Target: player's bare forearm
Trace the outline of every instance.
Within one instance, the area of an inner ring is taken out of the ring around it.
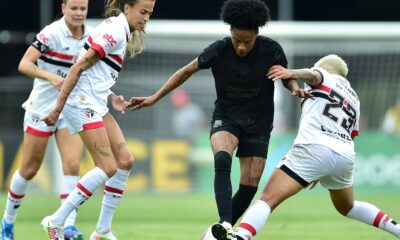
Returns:
[[[199,70],[197,66],[197,59],[195,59],[184,67],[180,69],[171,76],[167,81],[154,95],[156,100],[157,101],[176,88],[181,85],[188,79],[196,72]]]
[[[79,80],[81,73],[82,75],[83,69],[78,68],[73,66],[70,70],[70,71],[60,91],[57,102],[55,110],[59,112],[61,112],[70,94],[76,85]]]
[[[72,66],[60,91],[57,102],[56,106],[56,110],[61,112],[70,94],[78,82],[83,71],[87,70],[91,67],[100,59],[97,54],[93,51],[89,50],[86,55]]]
[[[321,78],[320,74],[309,69],[301,69],[297,70],[290,70],[292,74],[292,79],[294,79],[302,81],[308,84],[308,85],[315,86],[320,84],[321,82]]]
[[[295,91],[295,90],[299,89],[298,82],[296,80],[292,79],[282,79],[282,82],[283,86],[291,92]]]

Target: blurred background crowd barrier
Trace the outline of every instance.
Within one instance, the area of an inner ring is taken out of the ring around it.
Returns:
[[[260,33],[280,42],[287,56],[290,68],[311,67],[315,61],[324,55],[334,53],[344,58],[349,66],[348,78],[361,99],[361,110],[360,135],[356,140],[357,161],[356,166],[355,183],[360,187],[370,189],[389,189],[400,186],[400,109],[388,112],[400,98],[400,23],[289,22],[270,22]],[[123,114],[113,113],[123,130],[130,147],[136,158],[136,164],[128,185],[128,191],[143,191],[180,192],[192,191],[211,192],[214,173],[213,166],[213,158],[208,139],[209,124],[215,100],[214,80],[209,70],[204,70],[181,86],[192,104],[204,114],[202,121],[193,121],[193,133],[188,136],[176,135],[173,118],[177,107],[168,95],[153,107]],[[154,92],[178,69],[197,57],[200,52],[212,42],[229,35],[229,27],[218,21],[172,21],[152,20],[149,24],[144,39],[147,48],[139,57],[127,60],[113,91],[124,96],[128,99],[132,96],[147,96]],[[16,73],[15,76],[1,76],[0,95],[0,188],[6,190],[13,173],[20,164],[22,135],[23,110],[20,106],[26,99],[32,87],[33,80]],[[276,107],[274,129],[270,144],[265,181],[276,163],[281,159],[292,144],[298,125],[300,110],[300,100],[291,97],[282,87],[281,82],[276,82]],[[46,155],[46,163],[42,168],[31,187],[36,190],[50,191],[58,189],[61,169],[57,151],[52,141]],[[88,153],[83,158],[81,171],[85,172],[93,166]],[[235,158],[232,174],[235,183],[238,177],[238,162]],[[90,20],[89,25],[96,26],[100,20]],[[0,32],[0,41],[8,36],[5,32]],[[384,122],[388,122],[390,126],[383,127]],[[385,116],[393,119],[384,120]]]

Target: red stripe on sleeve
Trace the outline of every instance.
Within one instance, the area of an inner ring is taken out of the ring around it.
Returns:
[[[102,46],[98,44],[94,43],[90,35],[88,38],[88,43],[89,41],[90,48],[94,49],[99,55],[102,58],[104,58],[106,55],[104,50]]]
[[[123,194],[123,190],[107,186],[105,186],[104,190],[108,192],[120,194]]]
[[[359,131],[355,130],[353,130],[351,134],[351,135],[353,138],[359,135]]]
[[[252,226],[250,224],[244,223],[240,223],[239,226],[240,227],[249,231],[252,235],[253,236],[257,235],[256,234],[256,229]]]
[[[381,211],[377,214],[377,215],[373,223],[373,227],[374,226],[378,228],[379,226],[379,224],[382,218],[384,217],[385,213]]]
[[[88,196],[90,197],[92,194],[91,192],[82,185],[79,183],[75,186]]]
[[[34,129],[35,128],[27,127],[26,132],[33,135],[41,137],[49,137],[54,133],[52,132],[46,132]]]
[[[102,127],[104,127],[104,122],[102,121],[98,121],[100,122],[95,122],[91,123],[83,124],[83,130],[87,130],[94,129]]]

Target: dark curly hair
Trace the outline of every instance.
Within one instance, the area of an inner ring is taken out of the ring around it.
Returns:
[[[227,0],[223,5],[221,9],[220,17],[224,22],[228,24],[232,27],[244,30],[258,30],[258,28],[265,25],[269,21],[270,17],[269,10],[267,6],[263,1],[259,0]]]

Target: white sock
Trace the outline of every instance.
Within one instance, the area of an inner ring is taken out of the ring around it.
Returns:
[[[96,231],[101,234],[104,234],[111,231],[111,226],[114,213],[121,200],[124,189],[125,189],[126,183],[130,174],[130,171],[123,170],[118,168],[116,174],[107,181],[105,185],[101,211],[96,228]]]
[[[96,167],[95,168],[86,173],[80,180],[77,185],[54,214],[53,213],[50,220],[53,224],[60,225],[64,225],[66,219],[71,212],[82,204],[92,195],[94,191],[102,185],[108,180],[108,177],[100,168]]]
[[[347,215],[347,217],[357,220],[376,227],[388,232],[392,234],[397,237],[400,237],[400,225],[396,222],[388,215],[387,215],[382,211],[373,205],[369,203],[358,201],[354,201],[354,205]]]
[[[271,207],[265,202],[261,200],[257,200],[248,210],[243,217],[243,218],[237,229],[237,234],[246,240],[249,240],[259,232],[265,224],[271,212]]]
[[[8,195],[6,206],[4,213],[4,217],[5,222],[10,224],[14,224],[16,220],[17,212],[25,195],[28,185],[29,181],[25,179],[19,174],[18,169],[14,174],[12,178]]]
[[[63,180],[60,195],[61,203],[63,203],[68,196],[72,191],[79,181],[79,176],[65,175],[63,178]],[[64,227],[71,226],[75,226],[75,221],[77,214],[77,209],[74,209],[67,218],[65,222]]]

